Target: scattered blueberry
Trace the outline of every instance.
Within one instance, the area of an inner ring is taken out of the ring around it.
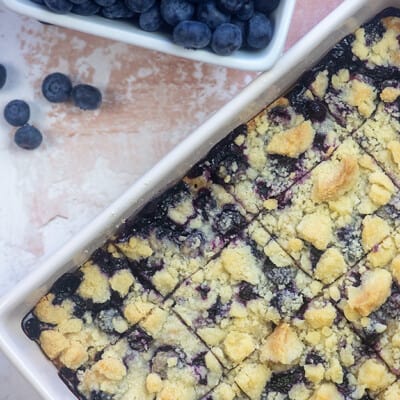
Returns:
[[[7,71],[4,65],[2,64],[0,64],[0,88],[1,90],[4,86],[7,78]]]
[[[40,146],[43,138],[41,133],[38,129],[31,125],[27,124],[17,129],[14,138],[15,143],[20,147],[29,150],[35,149]]]
[[[64,102],[69,100],[71,94],[72,88],[72,83],[67,75],[57,72],[48,75],[44,80],[42,84],[42,92],[44,96],[48,101],[56,103]]]
[[[46,6],[53,12],[60,14],[65,14],[71,11],[73,5],[71,1],[65,0],[44,0]]]
[[[212,30],[216,29],[218,25],[222,23],[229,22],[231,18],[229,14],[225,13],[218,9],[216,2],[213,0],[206,0],[200,3],[197,8],[197,19],[201,22],[203,22],[209,26]]]
[[[157,31],[162,25],[162,19],[159,7],[157,4],[155,5],[145,12],[141,13],[139,17],[139,25],[141,29],[145,31],[152,32]]]
[[[254,5],[253,0],[244,0],[242,7],[235,13],[235,16],[238,20],[245,21],[249,20],[253,15],[254,13]]]
[[[254,0],[254,6],[257,11],[268,14],[275,10],[278,6],[280,2],[280,0]]]
[[[218,26],[215,30],[213,34],[211,42],[211,46],[214,52],[219,55],[226,56],[230,55],[240,48],[242,45],[242,33],[239,27],[233,24],[229,23],[223,23]]]
[[[80,84],[73,87],[72,92],[72,100],[76,106],[83,110],[95,110],[99,108],[102,102],[102,94],[98,89],[93,86],[86,84]]]
[[[21,100],[11,100],[6,106],[4,110],[4,117],[7,122],[11,125],[16,126],[21,126],[27,123],[30,117],[30,110],[29,106],[25,101]]]
[[[252,18],[250,18],[248,22],[247,39],[247,43],[251,48],[258,49],[265,48],[271,40],[273,31],[272,21],[263,14],[259,13],[255,13]]]
[[[100,6],[95,2],[91,0],[86,0],[86,1],[80,4],[76,5],[73,6],[71,11],[72,13],[84,16],[94,15],[97,14],[100,9]]]
[[[185,20],[189,20],[193,17],[195,10],[194,5],[189,2],[185,0],[161,0],[160,10],[163,18],[167,24],[174,26],[180,22]]]
[[[196,21],[182,21],[174,28],[173,35],[173,41],[177,44],[186,48],[194,49],[198,49],[206,47],[210,43],[211,37],[211,32],[208,26],[204,23]]]
[[[142,13],[148,11],[156,2],[156,0],[125,0],[127,7],[136,13]]]
[[[107,6],[102,8],[101,11],[101,15],[106,18],[111,19],[125,19],[132,18],[135,14],[133,11],[128,8],[122,0],[116,0],[111,6]]]
[[[306,359],[306,364],[318,365],[319,364],[324,364],[324,360],[321,356],[314,352],[310,352],[312,353],[307,354]]]
[[[239,11],[244,4],[244,0],[217,0],[218,7],[222,10],[223,10],[229,13],[235,13]]]

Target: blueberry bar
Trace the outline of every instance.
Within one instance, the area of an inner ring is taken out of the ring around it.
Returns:
[[[233,371],[235,382],[251,399],[272,399],[287,400],[318,399],[341,400],[370,399],[387,388],[395,379],[386,366],[374,353],[370,352],[351,328],[349,324],[329,301],[322,298],[318,298],[313,301],[289,323],[284,322],[275,327],[274,331],[263,341],[258,351]]]
[[[372,250],[363,261],[358,264],[347,276],[337,282],[337,284],[329,288],[329,293],[343,311],[346,317],[360,333],[366,342],[377,350],[395,374],[400,375],[400,341],[399,334],[400,324],[399,320],[400,292],[400,233],[396,232],[386,239]]]
[[[297,112],[290,102],[290,93],[285,97],[281,97],[246,124],[235,129],[227,138],[212,149],[204,162],[195,171],[204,174],[227,188],[250,213],[257,214],[263,207],[263,202],[287,189],[296,180],[303,176],[319,162],[327,157],[338,145],[343,138],[345,133],[344,129],[339,126],[329,114],[322,102],[316,101],[309,90],[302,95],[301,99],[304,104],[302,112]]]
[[[222,376],[222,367],[216,358],[196,336],[190,332],[175,314],[157,306],[147,317],[132,328],[119,341],[105,349],[99,356],[97,361],[78,376],[79,383],[77,388],[84,398],[93,399],[109,399],[118,400],[139,399],[143,400],[158,399],[162,400],[182,399],[195,400],[202,397],[218,384]]]
[[[374,214],[378,210],[390,202],[396,190],[394,184],[371,157],[365,153],[353,139],[347,138],[338,148],[329,160],[321,163],[306,177],[282,195],[271,201],[272,210],[261,214],[259,218],[261,223],[271,232],[282,247],[297,260],[305,271],[325,284],[329,284],[346,272],[368,251],[390,234],[396,222],[391,219],[386,219]]]
[[[398,39],[400,32],[400,14],[398,9],[386,9],[383,13],[361,27],[355,32],[351,47],[353,57],[357,63],[361,65],[364,71],[378,80],[383,81],[389,79],[398,78],[400,65],[400,45]]]
[[[357,131],[355,135],[356,139],[365,150],[375,158],[386,172],[395,182],[399,187],[400,183],[400,118],[399,101],[397,101],[400,95],[400,86],[399,82],[390,81],[385,83],[385,87],[380,94],[381,101],[374,116],[365,123],[361,129]]]
[[[183,181],[171,189],[158,200],[146,207],[139,217],[131,221],[127,221],[120,229],[114,240],[115,244],[135,266],[134,271],[138,276],[147,281],[165,297],[172,292],[181,280],[189,276],[221,250],[226,243],[246,224],[246,216],[244,211],[222,187],[205,182],[200,179],[195,180],[186,177]]]
[[[143,285],[132,275],[129,261],[117,251],[114,246],[109,245],[103,248],[96,250],[87,262],[74,272],[64,274],[53,285],[48,294],[42,297],[31,313],[26,317],[23,323],[23,328],[30,338],[37,341],[48,358],[61,368],[65,367],[74,371],[90,362],[94,359],[95,354],[117,340],[129,327],[144,318],[151,309],[162,302],[162,296],[153,290]]]
[[[249,238],[235,240],[222,250],[220,256],[211,261],[205,268],[200,270],[183,282],[173,295],[175,303],[174,309],[183,319],[212,349],[227,368],[231,368],[244,360],[257,348],[257,344],[271,332],[273,325],[283,320],[289,320],[307,301],[319,292],[321,285],[315,282],[296,266],[289,255],[275,242],[268,239],[268,234],[264,228],[251,225],[245,233]],[[260,244],[253,241],[252,236],[256,238]]]

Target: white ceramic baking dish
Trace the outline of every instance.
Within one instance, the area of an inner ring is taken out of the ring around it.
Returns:
[[[123,42],[193,60],[239,69],[258,71],[265,71],[271,68],[282,54],[295,5],[296,0],[281,0],[280,5],[271,15],[275,28],[273,38],[267,47],[259,51],[251,51],[241,50],[228,57],[219,56],[207,50],[189,50],[173,44],[167,35],[142,31],[132,23],[115,20],[110,20],[97,16],[84,17],[73,14],[60,15],[49,11],[43,6],[34,3],[29,0],[3,0],[4,4],[10,9],[16,12],[48,23]]]
[[[139,210],[147,201],[181,177],[182,172],[187,170],[234,127],[250,118],[287,89],[335,43],[386,7],[393,6],[400,7],[400,0],[347,0],[282,57],[275,67],[269,72],[263,74],[253,82],[171,152],[98,217],[56,253],[41,265],[3,299],[0,305],[0,347],[43,397],[48,400],[70,400],[75,398],[58,376],[56,370],[41,352],[37,345],[29,340],[21,330],[20,324],[23,317],[48,290],[57,277],[80,263],[113,232],[123,219]]]

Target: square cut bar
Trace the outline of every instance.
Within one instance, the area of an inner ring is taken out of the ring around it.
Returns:
[[[398,230],[376,247],[348,274],[328,289],[330,295],[335,301],[346,317],[369,345],[377,350],[395,374],[400,375],[400,248],[400,233]]]
[[[93,362],[95,355],[111,343],[116,342],[123,333],[143,318],[157,305],[163,301],[162,296],[153,290],[145,286],[132,275],[129,261],[111,245],[106,246],[95,251],[87,262],[74,272],[64,274],[55,282],[47,295],[43,296],[29,315],[24,319],[22,326],[27,335],[38,343],[43,351],[58,367],[70,370],[66,374],[73,378],[75,371]]]
[[[249,240],[237,239],[222,250],[220,256],[210,262],[205,268],[198,271],[180,285],[173,295],[175,303],[174,309],[182,318],[209,346],[227,368],[231,368],[241,362],[255,350],[262,339],[272,331],[274,324],[290,319],[307,301],[321,289],[321,284],[316,283],[295,265],[291,258],[273,241],[269,241],[271,245],[265,242],[265,249],[271,256],[270,258],[260,251],[264,248],[257,246]],[[264,230],[265,238],[269,235]]]
[[[353,59],[362,68],[364,72],[372,77],[379,82],[381,82],[392,79],[398,79],[400,66],[400,44],[398,38],[400,34],[400,14],[399,9],[390,8],[386,10],[375,18],[356,30],[351,47]]]
[[[377,111],[374,116],[365,123],[362,128],[355,133],[355,138],[365,150],[375,158],[385,171],[394,181],[399,188],[400,186],[400,103],[398,100],[400,94],[400,82],[393,82],[388,84],[383,90],[380,95],[383,101],[379,103]]]
[[[204,161],[192,170],[192,174],[201,174],[222,185],[251,213],[256,214],[263,208],[263,202],[268,199],[279,194],[304,175],[321,161],[327,158],[343,139],[345,132],[327,112],[325,107],[320,101],[316,101],[310,91],[306,91],[302,96],[304,106],[301,114],[290,104],[289,97],[281,97],[265,109],[246,124],[235,129],[228,137],[213,148]]]
[[[103,399],[124,400],[139,399],[143,400],[168,399],[196,400],[201,398],[219,383],[223,372],[222,367],[216,358],[196,336],[192,333],[188,329],[174,313],[158,307],[152,310],[151,314],[130,330],[125,336],[102,352],[95,364],[78,375],[79,382],[78,391],[88,399]]]
[[[269,201],[271,210],[260,215],[259,220],[286,251],[298,261],[300,266],[311,275],[325,284],[329,284],[342,275],[364,255],[387,236],[398,222],[380,217],[373,213],[390,202],[396,189],[389,177],[384,173],[373,159],[363,151],[353,139],[347,138],[338,148],[329,160],[321,163],[306,177],[277,199]]]
[[[221,186],[209,183],[199,178],[198,180],[186,178],[168,191],[152,204],[147,206],[139,216],[127,222],[121,228],[114,241],[115,245],[135,264],[134,273],[150,283],[164,296],[169,295],[182,280],[189,276],[221,250],[226,243],[245,226],[247,219],[245,212]]]
[[[334,305],[322,297],[315,299],[289,323],[280,323],[263,342],[259,349],[255,352],[232,372],[235,382],[252,400],[267,400],[271,399],[288,400],[319,399],[340,400],[373,399],[395,381],[395,377],[379,357],[368,349]]]

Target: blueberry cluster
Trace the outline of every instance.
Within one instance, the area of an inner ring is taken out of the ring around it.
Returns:
[[[90,85],[84,84],[79,84],[73,87],[69,77],[61,73],[56,72],[47,76],[42,83],[42,92],[44,96],[49,102],[56,103],[66,102],[72,100],[75,106],[83,110],[94,110],[100,107],[102,100],[102,94],[98,89]],[[43,138],[42,134],[37,128],[32,125],[28,124],[30,117],[30,108],[28,103],[23,100],[16,99],[9,102],[5,107],[3,112],[4,118],[11,126],[18,127],[15,133],[14,140],[19,147],[29,150],[37,149],[42,142]],[[7,69],[0,63],[0,90],[5,85],[7,77]]]
[[[269,15],[279,6],[280,0],[31,0],[47,7],[51,11],[62,14],[70,12],[84,16],[99,15],[109,19],[125,19],[134,22],[143,30],[149,32],[161,32],[170,34],[174,43],[189,49],[197,49],[208,48],[218,55],[227,56],[242,48],[257,50],[266,47],[271,40],[273,33],[273,25]]]
[[[79,84],[73,87],[70,78],[64,74],[57,72],[47,75],[42,84],[42,92],[44,96],[49,102],[58,103],[66,102],[72,99],[74,105],[83,110],[95,110],[100,107],[102,100],[102,94],[96,87],[86,84]]]

